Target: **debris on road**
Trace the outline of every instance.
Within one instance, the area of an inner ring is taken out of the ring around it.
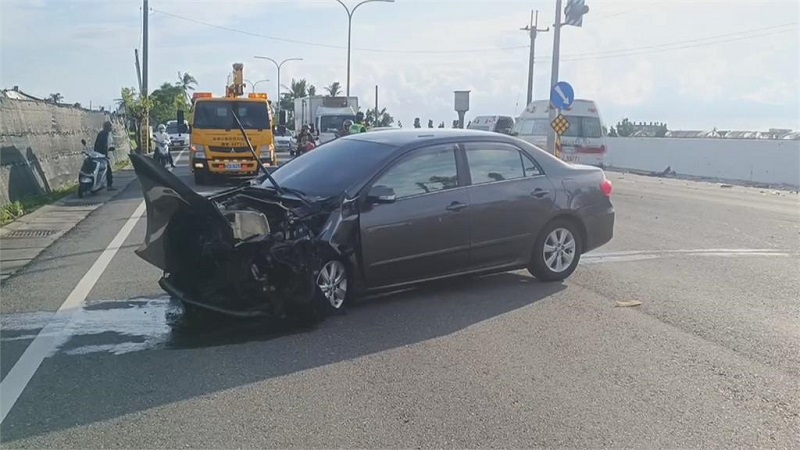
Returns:
[[[640,306],[642,303],[638,301],[632,300],[628,301],[616,301],[615,303],[615,307],[631,307]]]

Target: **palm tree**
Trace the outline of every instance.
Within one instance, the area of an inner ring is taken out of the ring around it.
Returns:
[[[51,93],[48,98],[49,101],[55,104],[56,104],[60,103],[63,99],[64,98],[62,94],[58,93]]]
[[[197,85],[197,80],[191,75],[187,72],[181,73],[179,70],[178,75],[178,81],[176,85],[181,87],[182,90],[188,101],[190,101],[189,91],[193,91],[195,86]]]
[[[315,85],[309,85],[307,91],[308,95],[311,96],[315,96],[316,94],[316,89]]]
[[[335,82],[334,82],[330,85],[325,87],[325,89],[328,93],[328,96],[333,97],[335,97],[341,94],[341,84],[337,81]]]
[[[291,94],[292,98],[299,98],[306,97],[308,89],[308,84],[305,79],[301,79],[297,80],[293,79],[292,78],[290,86]]]

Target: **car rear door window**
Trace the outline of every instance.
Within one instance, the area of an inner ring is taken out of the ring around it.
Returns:
[[[472,183],[474,185],[516,179],[525,177],[525,171],[522,156],[519,150],[510,145],[495,143],[467,143],[465,147]]]
[[[454,188],[458,186],[458,179],[455,155],[455,147],[451,145],[443,145],[417,150],[409,157],[399,162],[380,177],[374,184],[393,188],[397,199],[432,193]]]

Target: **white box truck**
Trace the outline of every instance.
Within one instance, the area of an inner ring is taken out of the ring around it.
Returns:
[[[303,125],[313,125],[319,137],[320,144],[333,140],[337,132],[341,131],[343,122],[347,120],[354,120],[358,107],[358,97],[351,97],[309,96],[295,99],[294,117],[295,123],[295,130],[299,131]]]

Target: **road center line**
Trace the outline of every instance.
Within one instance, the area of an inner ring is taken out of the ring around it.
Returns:
[[[37,335],[0,384],[0,423],[1,425],[38,369],[43,361],[50,353],[53,347],[62,339],[61,332],[71,316],[82,307],[87,297],[112,260],[132,231],[138,221],[144,214],[146,207],[143,199],[120,230],[78,283],[48,323]],[[179,161],[185,151],[181,151],[174,159],[175,164]]]

